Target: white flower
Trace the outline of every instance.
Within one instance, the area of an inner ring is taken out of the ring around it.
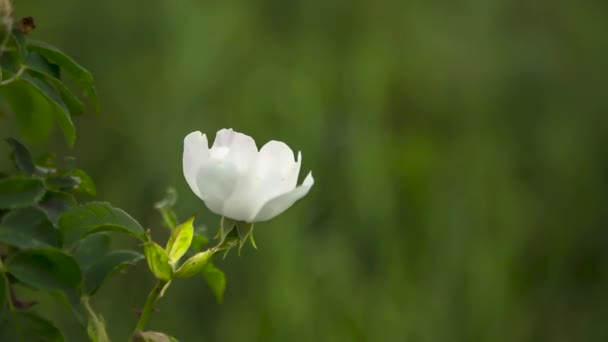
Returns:
[[[192,190],[212,212],[237,221],[252,222],[266,221],[280,214],[308,193],[314,182],[312,174],[308,174],[301,186],[296,187],[301,163],[301,152],[295,161],[293,152],[285,143],[277,141],[269,141],[258,151],[255,141],[247,135],[228,129],[223,129],[217,132],[213,146],[209,149],[206,135],[198,131],[189,134],[184,138],[183,169],[184,177]]]

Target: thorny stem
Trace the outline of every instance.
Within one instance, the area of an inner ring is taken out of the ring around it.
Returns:
[[[140,333],[144,331],[151,314],[154,310],[156,304],[164,288],[170,281],[161,280],[159,279],[156,284],[149,293],[132,336],[133,341],[140,341],[141,337]],[[234,239],[226,234],[216,246],[209,248],[209,250],[213,255],[221,251],[229,249],[235,245]],[[224,223],[222,219],[222,227]]]
[[[168,282],[163,280],[158,280],[154,288],[150,292],[145,303],[133,334],[135,336],[139,332],[144,330],[161,292],[163,288]]]

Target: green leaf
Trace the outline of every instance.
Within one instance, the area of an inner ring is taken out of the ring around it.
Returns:
[[[42,42],[36,42],[30,41],[26,48],[31,52],[36,52],[43,56],[52,62],[58,65],[67,73],[68,73],[75,83],[86,95],[91,103],[92,106],[96,112],[100,112],[100,105],[94,85],[93,78],[90,72],[85,69],[63,53],[63,52],[52,46]]]
[[[55,79],[60,79],[60,69],[58,65],[51,63],[39,54],[34,52],[29,54],[24,63],[29,69],[49,76]]]
[[[39,167],[46,169],[53,170],[56,168],[56,155],[53,153],[45,153],[38,155],[35,159],[35,164]]]
[[[80,179],[67,174],[64,175],[57,175],[49,176],[45,179],[45,183],[46,187],[52,190],[68,190],[73,189],[80,184]]]
[[[21,133],[25,140],[30,142],[39,143],[47,139],[54,125],[55,110],[43,95],[26,81],[18,80],[6,86],[0,87],[0,93],[5,101],[9,104],[13,112]]]
[[[226,280],[224,272],[214,266],[213,263],[209,262],[206,267],[202,269],[202,274],[210,288],[212,292],[220,304],[222,302],[225,289],[226,285]]]
[[[96,196],[96,188],[94,183],[88,174],[84,171],[80,169],[73,169],[71,172],[73,177],[77,177],[80,181],[78,185],[76,186],[75,191],[87,195],[92,196]]]
[[[135,341],[146,342],[180,342],[175,338],[170,336],[163,333],[150,331],[145,331],[147,332],[137,332],[135,336]]]
[[[60,216],[70,208],[77,204],[74,198],[71,194],[65,192],[55,191],[47,191],[40,202],[39,202],[38,206],[44,210],[51,221],[56,225]]]
[[[166,252],[162,247],[157,244],[153,242],[148,242],[144,244],[144,252],[150,269],[152,273],[156,278],[167,281],[171,279],[172,275],[172,267],[169,261],[168,256]]]
[[[180,267],[175,273],[175,277],[184,278],[188,278],[193,276],[202,272],[209,262],[214,253],[209,250],[196,254],[183,263]]]
[[[0,179],[0,209],[7,209],[25,207],[36,204],[43,197],[45,190],[43,183],[37,179],[22,177],[11,177],[9,178]]]
[[[175,228],[170,237],[167,244],[166,249],[169,258],[169,262],[173,265],[184,255],[190,246],[193,237],[194,231],[193,222],[195,217],[192,217],[186,221]]]
[[[101,258],[87,269],[84,274],[84,292],[89,295],[93,295],[103,283],[106,278],[130,265],[133,265],[143,258],[141,254],[133,251],[123,250],[113,251],[109,253]]]
[[[18,29],[14,29],[12,32],[13,43],[19,53],[20,58],[21,62],[27,58],[27,52],[25,48],[26,43],[26,39],[24,34],[20,31]]]
[[[16,209],[9,212],[2,220],[0,224],[0,242],[23,249],[27,249],[45,247],[59,247],[61,244],[61,238],[60,233],[53,225],[44,212],[40,209],[33,207]]]
[[[27,72],[34,77],[54,85],[58,92],[61,99],[69,111],[70,115],[75,116],[81,115],[85,112],[86,108],[84,104],[73,94],[71,92],[60,80],[53,78],[49,75],[43,74],[35,70]]]
[[[0,25],[0,39],[2,39],[2,50],[2,58],[0,59],[0,63],[2,66],[3,71],[6,70],[13,71],[19,68],[21,64],[22,58],[19,49],[18,45],[18,41],[11,36],[11,32],[6,32],[6,23],[2,22]],[[5,18],[3,15],[2,19],[4,22]]]
[[[49,293],[53,299],[57,301],[60,305],[67,309],[73,314],[77,321],[81,326],[85,326],[86,322],[81,301],[80,287],[79,289],[75,289],[63,291],[56,290],[54,291],[49,291]]]
[[[54,87],[45,81],[35,77],[26,72],[21,75],[21,79],[28,83],[36,90],[47,99],[54,109],[55,114],[57,121],[69,143],[73,145],[76,138],[76,134],[74,125],[71,119],[69,110]]]
[[[72,156],[65,156],[64,159],[65,167],[63,168],[67,171],[70,171],[74,169],[75,167],[76,162],[76,158]]]
[[[65,340],[59,329],[50,321],[32,312],[17,312],[13,314],[6,312],[0,321],[0,341],[15,342],[64,342]]]
[[[106,233],[95,233],[80,240],[74,254],[74,256],[79,265],[81,270],[85,271],[92,265],[107,254],[109,253],[111,241],[110,236]]]
[[[15,164],[17,168],[27,176],[29,177],[33,175],[35,171],[35,165],[31,154],[27,148],[17,140],[13,138],[7,138],[6,140],[12,149],[12,153]]]
[[[16,278],[25,284],[34,288],[42,290],[57,290],[70,293],[81,288],[82,280],[81,271],[76,261],[73,257],[58,249],[50,248],[40,248],[21,251],[9,258],[6,266],[10,273]]]
[[[46,187],[52,190],[71,190],[88,195],[95,195],[96,189],[90,177],[83,170],[77,169],[73,169],[68,171],[64,171],[46,178],[45,183]]]
[[[77,115],[81,114],[85,111],[86,107],[64,84],[60,79],[60,70],[58,65],[50,63],[43,57],[37,53],[30,53],[25,64],[31,72],[29,73],[33,76],[41,79],[54,85],[59,92],[61,98],[69,110],[71,115]]]
[[[86,204],[71,208],[60,217],[58,221],[59,227],[64,233],[65,245],[68,245],[80,238],[93,233],[105,231],[115,231],[131,235],[145,242],[144,231],[140,224],[125,212],[120,209],[112,207],[109,203],[101,202],[90,202]]]
[[[196,252],[200,251],[203,247],[203,246],[209,242],[208,238],[200,232],[199,232],[197,228],[197,231],[195,231],[191,245],[191,249]]]
[[[65,341],[64,337],[57,327],[50,321],[37,315],[37,314],[30,312],[19,313],[28,321],[24,328],[35,336],[39,339],[43,341],[56,342],[61,342]],[[28,338],[26,341],[31,341],[33,340]]]

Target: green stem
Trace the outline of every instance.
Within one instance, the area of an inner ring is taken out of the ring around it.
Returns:
[[[2,39],[0,47],[0,58],[1,58],[6,48],[6,46],[10,37],[13,25],[13,19],[10,15],[10,13],[0,13],[0,20],[4,27],[4,36]],[[5,5],[10,1],[2,0],[0,3],[0,12],[6,8],[4,7],[10,7],[10,5]]]
[[[13,303],[12,293],[11,289],[11,285],[6,273],[2,273],[3,275],[3,280],[5,281],[6,293],[6,298],[11,316],[13,316],[14,321],[16,330],[19,337],[22,338],[22,334],[16,313],[16,310]]]
[[[89,336],[91,336],[90,334],[93,333],[95,337],[95,341],[100,342],[111,342],[108,336],[105,328],[105,324],[102,318],[95,313],[90,304],[90,298],[85,295],[82,299],[83,305],[89,316],[89,327],[87,330],[91,329],[91,323],[94,330],[93,331],[89,331]]]
[[[26,69],[27,68],[23,65],[21,65],[21,66],[17,72],[12,76],[9,78],[5,80],[0,81],[0,86],[3,86],[11,83],[17,81]]]
[[[145,303],[135,329],[134,334],[140,331],[144,330],[147,323],[154,308],[156,303],[163,288],[166,285],[167,281],[162,280],[158,280],[154,288],[150,292]]]

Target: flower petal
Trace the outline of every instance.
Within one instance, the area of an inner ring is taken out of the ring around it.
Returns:
[[[287,173],[285,177],[285,185],[288,189],[292,189],[296,187],[299,174],[302,160],[302,157],[301,152],[298,152],[297,160],[296,160],[295,164],[293,164]]]
[[[307,194],[314,183],[314,180],[310,171],[302,184],[302,185],[290,191],[272,199],[264,205],[251,222],[260,222],[269,220],[285,211],[290,207],[298,200]]]
[[[197,175],[201,166],[208,160],[209,154],[208,142],[205,134],[201,134],[198,130],[187,135],[184,140],[183,163],[183,173],[187,183],[195,194],[202,199],[202,197],[197,184]]]
[[[199,191],[201,195],[200,197],[211,211],[217,214],[225,216],[224,210],[225,202],[231,195],[236,187],[240,174],[237,165],[228,160],[222,159],[209,159],[200,169],[196,177]]]
[[[259,207],[271,199],[294,189],[297,183],[300,161],[295,162],[293,152],[285,143],[277,141],[270,141],[261,148],[253,168],[250,172],[260,184],[256,196],[260,201]],[[293,173],[297,170],[296,174]]]
[[[231,129],[221,129],[216,134],[215,140],[210,151],[210,157],[213,159],[230,159],[234,164],[238,166],[241,171],[247,171],[256,157],[258,152],[254,139],[247,135],[234,131]]]
[[[257,153],[257,147],[254,140],[250,137],[244,134],[236,132],[231,129],[223,129],[217,132],[215,140],[212,147],[209,151],[209,159],[206,164],[202,167],[197,175],[197,185],[202,198],[209,209],[215,213],[237,219],[239,217],[232,217],[230,205],[226,205],[226,202],[235,191],[246,176],[248,171],[256,157]]]
[[[214,142],[212,146],[212,149],[218,147],[227,147],[231,144],[232,138],[235,132],[231,128],[229,129],[222,129],[217,132],[215,138]]]
[[[246,221],[251,221],[256,215],[265,203],[274,198],[295,189],[298,174],[294,175],[294,171],[299,172],[299,164],[294,161],[292,150],[284,143],[276,141],[270,141],[262,147],[255,160],[249,169],[240,180],[238,185],[231,197],[226,201],[225,208],[226,216],[237,220]]]
[[[226,158],[232,161],[236,165],[238,166],[241,172],[245,172],[249,170],[252,164],[256,158],[258,154],[258,150],[255,142],[253,138],[242,133],[234,132],[231,142],[229,146],[229,150],[228,154]]]
[[[295,162],[294,155],[293,151],[283,142],[272,140],[264,145],[260,150],[259,157],[263,158],[267,164],[268,167],[275,170],[279,170],[283,173],[285,173],[292,167]]]

